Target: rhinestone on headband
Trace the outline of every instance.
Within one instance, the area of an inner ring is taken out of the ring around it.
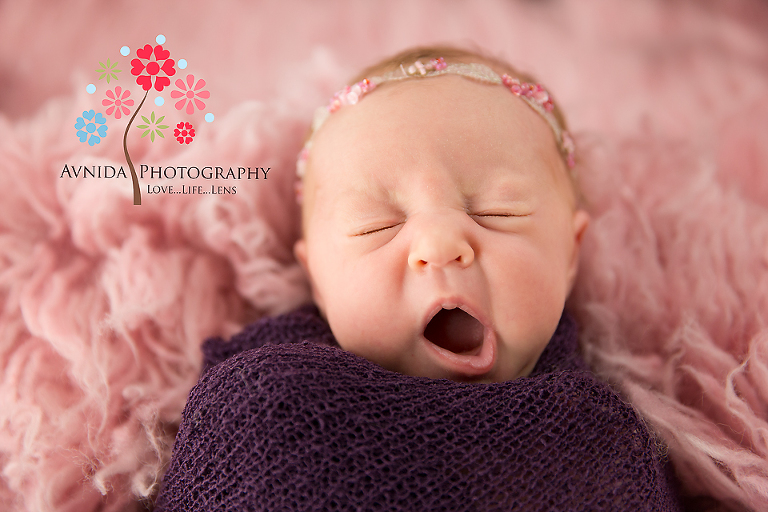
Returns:
[[[409,79],[453,74],[476,80],[483,83],[503,85],[515,95],[524,101],[541,115],[548,123],[552,129],[559,148],[569,168],[573,169],[575,165],[575,146],[568,132],[564,130],[553,113],[554,105],[551,96],[541,85],[523,82],[506,74],[500,76],[486,65],[474,63],[457,63],[447,64],[441,56],[425,64],[418,60],[406,68],[402,64],[398,69],[379,76],[364,79],[335,93],[326,107],[321,107],[316,110],[312,126],[312,135],[320,128],[332,113],[344,106],[355,105],[365,96],[382,83]],[[297,175],[302,179],[305,173],[306,162],[312,145],[312,137],[310,136],[299,155],[297,162]],[[300,197],[301,185],[297,184],[297,193]]]

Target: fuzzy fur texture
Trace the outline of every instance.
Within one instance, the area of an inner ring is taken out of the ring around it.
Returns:
[[[287,311],[308,298],[308,286],[290,251],[300,229],[292,194],[294,163],[313,110],[360,68],[412,44],[473,42],[539,77],[555,95],[579,140],[581,182],[594,219],[585,237],[579,278],[569,304],[582,326],[581,340],[588,363],[631,401],[666,444],[686,494],[697,509],[767,509],[768,501],[768,5],[763,1],[663,1],[437,2],[220,2],[212,12],[206,3],[80,2],[0,2],[0,309],[0,507],[4,510],[132,510],[153,493],[167,461],[182,407],[201,367],[200,343],[209,335],[228,336],[259,316]],[[150,196],[135,208],[125,180],[58,179],[64,163],[126,165],[118,144],[86,149],[73,134],[72,123],[81,110],[87,74],[110,45],[119,48],[128,37],[153,38],[158,32],[189,52],[187,58],[207,75],[217,120],[188,147],[156,146],[137,138],[130,143],[133,160],[162,165],[248,161],[272,168],[268,180],[240,188],[235,196]]]

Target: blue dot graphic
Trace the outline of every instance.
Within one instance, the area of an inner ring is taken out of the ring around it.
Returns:
[[[214,114],[210,113],[206,113],[208,114],[205,114],[205,121],[210,123],[214,121]]]
[[[90,94],[94,94],[96,90],[96,86],[93,84],[88,84],[86,88],[86,91]]]
[[[188,65],[186,60],[184,59],[180,59],[177,63],[179,69],[185,69],[187,66]]]
[[[163,35],[161,34],[156,37],[156,42],[161,45],[165,43],[166,41],[166,37]]]
[[[158,106],[162,106],[164,103],[164,98],[160,96],[159,96],[155,98],[154,103]]]
[[[128,56],[130,53],[130,48],[127,46],[122,46],[120,49],[120,51],[121,55],[126,56]]]

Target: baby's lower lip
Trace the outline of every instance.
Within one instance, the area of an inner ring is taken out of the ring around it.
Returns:
[[[484,327],[483,342],[481,346],[466,353],[455,353],[436,345],[422,335],[421,340],[427,351],[441,367],[457,377],[476,378],[488,374],[495,366],[497,354],[496,337],[492,329]]]

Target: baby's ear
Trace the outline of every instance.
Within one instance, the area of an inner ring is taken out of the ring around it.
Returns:
[[[578,209],[574,214],[574,228],[576,243],[580,246],[584,233],[590,222],[590,216],[586,211],[582,209]]]
[[[324,306],[323,299],[317,287],[316,287],[308,265],[307,248],[306,239],[302,238],[295,242],[293,249],[294,255],[299,263],[302,267],[309,281],[314,302],[324,315]]]
[[[304,270],[307,275],[309,275],[307,263],[307,253],[306,240],[302,238],[295,242],[293,247],[293,251],[294,255]]]
[[[579,255],[581,243],[585,232],[590,222],[590,216],[584,209],[577,209],[574,213],[573,217],[574,243],[573,252],[570,264],[568,280],[569,284],[568,285],[569,295],[575,281],[579,265]]]

